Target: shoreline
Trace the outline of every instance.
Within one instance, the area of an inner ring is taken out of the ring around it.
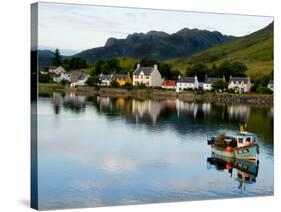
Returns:
[[[170,99],[179,99],[183,101],[192,102],[202,102],[229,103],[246,104],[269,105],[274,105],[274,100],[273,95],[252,93],[239,94],[225,93],[221,93],[207,92],[203,94],[199,94],[195,92],[187,91],[179,93],[172,90],[167,90],[147,88],[143,89],[135,89],[129,90],[121,88],[114,88],[102,87],[98,88],[92,87],[81,87],[73,88],[61,86],[62,85],[38,84],[38,93],[51,92],[56,92],[75,93],[90,96],[100,95],[101,96],[130,98],[149,99],[161,100]]]

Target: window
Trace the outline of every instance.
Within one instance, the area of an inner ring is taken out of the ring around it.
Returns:
[[[243,138],[238,138],[238,143],[243,143]]]
[[[135,78],[138,79],[138,75],[136,75]]]
[[[246,142],[251,142],[251,137],[247,137],[246,140]]]
[[[244,149],[242,150],[238,150],[237,153],[240,154],[244,154],[249,152],[249,150],[248,149]]]
[[[245,149],[241,152],[246,153],[250,152],[249,151],[248,149]]]
[[[146,79],[149,79],[149,76],[146,76]]]

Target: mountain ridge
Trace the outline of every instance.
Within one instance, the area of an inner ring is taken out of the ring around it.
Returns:
[[[182,56],[186,56],[191,54],[211,47],[218,44],[234,39],[234,36],[224,35],[217,31],[213,31],[194,29],[183,28],[175,33],[170,34],[165,32],[152,30],[146,33],[133,33],[122,39],[112,38],[114,37],[108,38],[104,46],[88,49],[74,55],[72,56],[78,56],[84,58],[89,63],[93,63],[100,59],[109,59],[115,57],[129,57],[139,59],[145,57],[150,57],[157,60],[161,60],[170,59]]]
[[[184,72],[189,65],[197,63],[202,63],[211,65],[214,64],[219,64],[226,60],[231,61],[238,61],[242,62],[246,64],[248,68],[247,73],[254,78],[259,77],[256,75],[266,75],[270,73],[273,69],[273,36],[274,24],[273,22],[261,29],[248,35],[234,39],[199,52],[185,57],[182,57],[165,61],[183,72]]]

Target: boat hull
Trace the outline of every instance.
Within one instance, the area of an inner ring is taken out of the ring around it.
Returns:
[[[221,155],[225,157],[235,158],[239,159],[248,160],[256,160],[258,152],[258,145],[256,144],[255,144],[247,146],[238,148],[233,148],[233,151],[229,152],[222,148],[218,148],[213,145],[212,146],[212,152],[216,154]]]

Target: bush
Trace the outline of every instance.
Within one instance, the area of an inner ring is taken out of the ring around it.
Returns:
[[[257,93],[266,94],[272,94],[273,93],[272,90],[266,87],[262,86],[258,87],[256,91]]]
[[[62,80],[61,79],[60,84],[64,86],[69,83],[68,82],[67,80]]]
[[[50,83],[52,80],[49,74],[43,74],[39,73],[38,79],[40,83]]]
[[[119,86],[119,84],[116,80],[112,80],[111,83],[111,87],[116,88],[120,87]]]
[[[133,85],[131,83],[127,83],[127,81],[123,87],[127,89],[128,90],[132,90],[133,89]]]
[[[134,86],[135,89],[143,89],[148,88],[143,84],[138,85]]]
[[[227,92],[230,93],[235,93],[235,90],[233,89],[228,89]]]
[[[205,91],[201,88],[198,89],[197,88],[195,93],[198,94],[205,94]]]
[[[98,84],[99,82],[99,76],[91,76],[87,79],[86,84],[88,84],[90,86],[94,86]]]
[[[227,86],[228,84],[222,80],[219,80],[212,83],[212,89],[217,90],[215,91],[220,91],[221,90],[222,91],[227,88]]]
[[[184,91],[187,91],[194,92],[194,89],[192,88],[185,88]]]

